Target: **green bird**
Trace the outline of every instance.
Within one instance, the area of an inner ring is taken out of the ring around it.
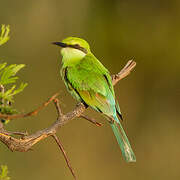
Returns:
[[[131,147],[127,137],[119,120],[117,116],[118,114],[121,120],[122,117],[118,103],[115,100],[115,95],[112,83],[112,80],[109,72],[93,54],[90,49],[89,44],[84,40],[80,38],[74,37],[69,37],[60,42],[54,42],[53,44],[57,45],[61,47],[62,62],[61,75],[66,85],[67,89],[74,98],[83,103],[87,107],[89,106],[99,112],[106,116],[111,127],[113,131],[119,145],[123,156],[127,162],[135,162],[136,158]]]

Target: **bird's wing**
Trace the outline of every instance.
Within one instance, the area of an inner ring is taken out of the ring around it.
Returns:
[[[91,90],[104,96],[106,96],[108,91],[107,90],[109,88],[114,97],[114,92],[112,84],[111,77],[108,71],[92,54],[88,54],[78,63],[75,65],[71,67],[68,67],[68,70],[67,77],[74,88],[81,90],[89,91]]]
[[[107,69],[94,57],[90,55],[87,55],[77,64],[73,66],[65,68],[65,79],[67,84],[74,89],[74,91],[80,98],[83,101],[98,111],[102,112],[108,116],[112,116],[116,113],[114,96],[114,92],[112,84],[111,77]]]

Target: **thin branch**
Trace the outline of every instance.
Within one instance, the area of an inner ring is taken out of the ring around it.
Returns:
[[[13,132],[4,130],[4,132],[5,134],[10,136],[11,135],[18,135],[22,137],[20,138],[23,138],[28,135],[28,132],[19,132],[17,131]]]
[[[31,135],[26,136],[22,139],[18,139],[3,133],[4,131],[3,127],[0,128],[0,141],[2,141],[10,150],[15,151],[25,152],[29,150],[34,145],[40,141],[56,133],[58,129],[64,125],[71,120],[72,120],[77,117],[80,117],[86,108],[82,103],[78,104],[74,110],[64,115],[63,116],[59,106],[59,102],[56,100],[57,94],[53,96],[41,106],[35,110],[29,113],[21,115],[18,116],[21,117],[26,117],[28,116],[37,114],[38,111],[45,107],[46,107],[53,99],[57,110],[58,116],[57,120],[49,127],[45,129],[37,131]],[[136,64],[135,62],[131,60],[126,65],[117,75],[113,75],[112,78],[113,84],[115,84],[129,74],[135,66]],[[8,118],[12,119],[13,114],[12,116],[6,116],[6,118]]]
[[[81,116],[80,114],[80,117],[85,119],[99,127],[102,126],[102,123],[97,122],[93,119],[86,116],[82,114]]]
[[[50,136],[51,136],[55,139],[58,144],[58,145],[62,150],[64,156],[66,160],[68,166],[71,170],[72,174],[74,173],[70,165],[66,155],[63,147],[56,135],[55,135],[59,128],[60,128],[69,122],[77,117],[82,117],[94,124],[98,125],[99,123],[92,119],[83,115],[83,113],[87,107],[82,103],[79,103],[75,108],[75,109],[70,112],[66,114],[63,114],[60,108],[59,104],[59,100],[56,98],[58,94],[56,94],[53,96],[39,107],[33,111],[29,113],[25,114],[12,115],[8,115],[0,114],[0,118],[12,119],[19,118],[24,118],[26,117],[35,115],[52,101],[54,101],[54,104],[57,110],[58,117],[54,123],[49,127],[42,130],[40,130],[30,135],[26,135],[22,138],[15,138],[10,135],[15,133],[4,130],[2,123],[0,121],[0,141],[6,145],[11,151],[15,151],[24,152],[31,150],[32,146],[39,142],[40,141]],[[132,70],[136,65],[136,61],[130,60],[121,71],[117,74],[112,76],[112,81],[114,86],[118,81],[119,81],[129,75]]]
[[[129,60],[128,62],[124,67],[118,74],[112,75],[112,81],[114,86],[116,83],[124,78],[129,75],[134,68],[135,68],[136,64],[136,62],[132,60]]]
[[[1,114],[0,112],[0,118],[5,118],[3,119],[10,120],[20,118],[24,118],[29,116],[33,116],[37,114],[37,113],[48,105],[49,105],[49,103],[53,101],[59,94],[60,93],[57,93],[55,94],[40,106],[34,110],[28,113],[24,114],[19,114],[13,115]]]
[[[74,171],[70,163],[70,162],[69,158],[68,158],[64,148],[62,144],[56,134],[53,134],[52,136],[55,140],[60,149],[61,150],[67,164],[67,165],[71,172],[75,180],[76,180],[76,176]]]
[[[63,115],[63,114],[60,107],[59,103],[59,99],[55,98],[56,99],[53,99],[57,112],[58,116],[62,117]]]

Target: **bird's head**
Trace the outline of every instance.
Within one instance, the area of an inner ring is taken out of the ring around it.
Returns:
[[[75,37],[69,37],[65,39],[60,42],[54,42],[52,43],[58,46],[62,47],[61,54],[63,55],[68,53],[69,54],[73,52],[79,53],[80,55],[80,53],[85,55],[90,52],[90,48],[88,43],[83,39]]]

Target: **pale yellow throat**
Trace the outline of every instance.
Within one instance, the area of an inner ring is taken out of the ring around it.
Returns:
[[[61,51],[61,53],[63,57],[63,62],[68,61],[74,61],[82,59],[82,58],[87,54],[82,51],[78,49],[67,47],[68,48],[63,48]]]

